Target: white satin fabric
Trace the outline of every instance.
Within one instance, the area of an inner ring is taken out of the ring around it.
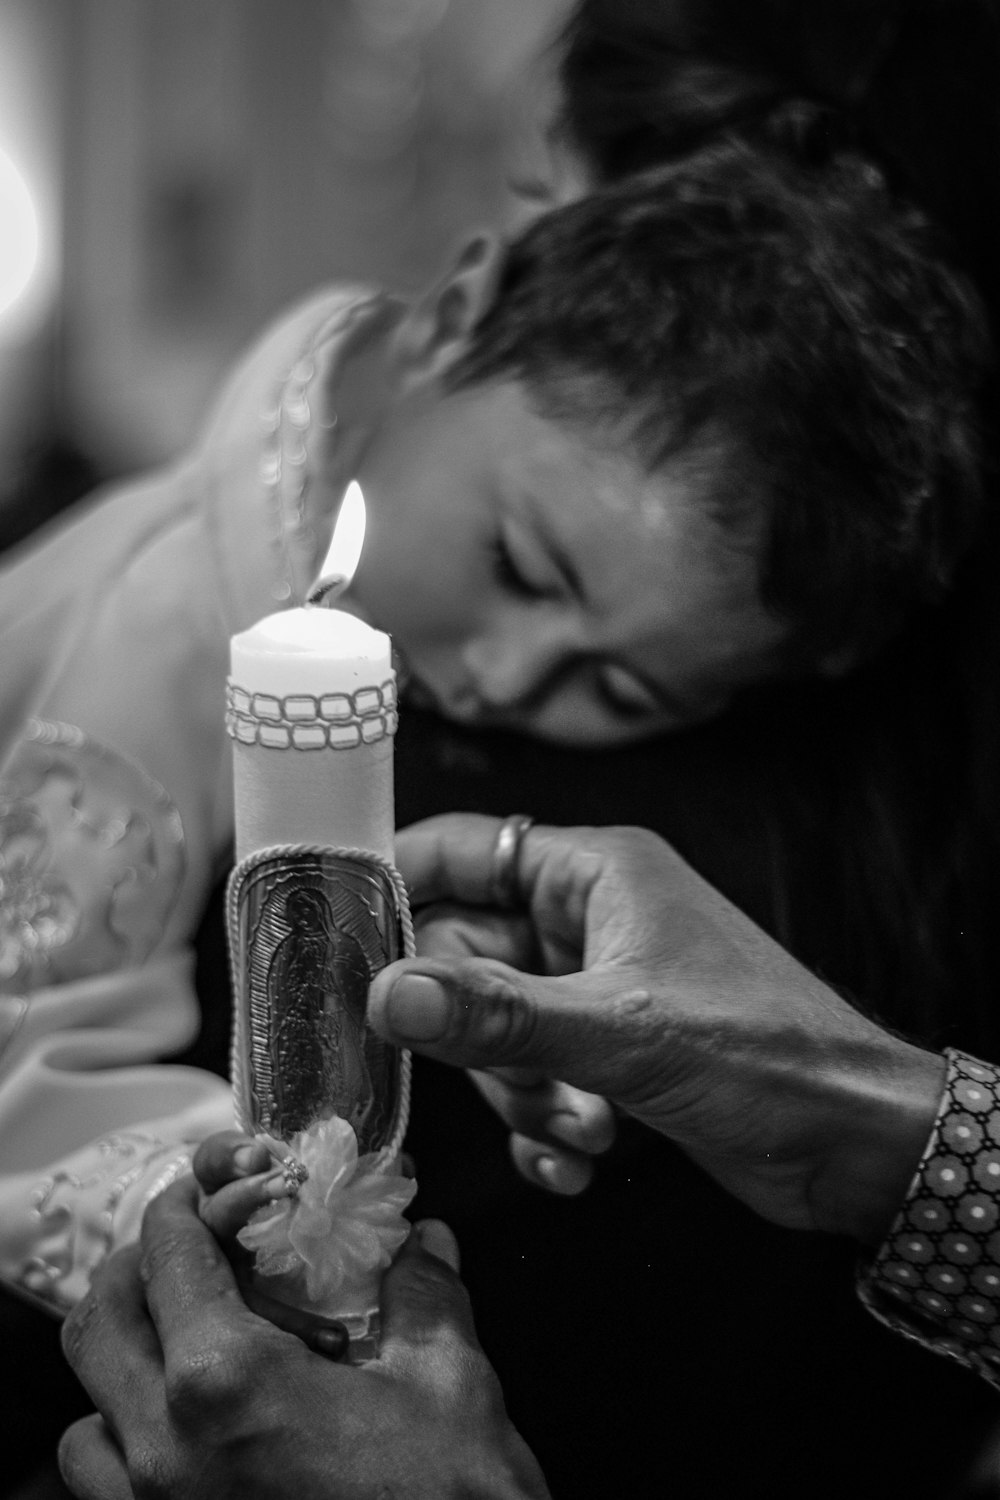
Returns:
[[[297,371],[297,441],[304,444],[308,422],[318,416],[337,360],[340,317],[363,298],[357,290],[333,289],[298,307],[264,337],[232,377],[197,449],[169,471],[114,489],[5,557],[0,575],[0,1279],[60,1311],[82,1296],[94,1268],[109,1251],[135,1236],[147,1198],[185,1166],[196,1142],[233,1122],[230,1089],[213,1075],[157,1061],[187,1046],[199,1026],[189,945],[210,891],[228,859],[232,836],[231,756],[224,721],[229,636],[302,595],[316,574],[328,542],[329,486],[297,489],[295,534],[281,535],[281,473],[276,473],[275,416],[290,376]],[[303,359],[318,366],[303,420]]]

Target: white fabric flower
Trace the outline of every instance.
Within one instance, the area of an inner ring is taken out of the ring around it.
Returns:
[[[335,1116],[319,1121],[281,1148],[307,1167],[309,1175],[295,1197],[275,1201],[256,1212],[237,1236],[243,1245],[256,1253],[256,1270],[268,1276],[293,1276],[311,1303],[320,1304],[367,1281],[387,1267],[408,1236],[410,1225],[401,1215],[417,1190],[414,1180],[371,1170],[377,1155],[358,1156],[357,1136],[349,1122]]]

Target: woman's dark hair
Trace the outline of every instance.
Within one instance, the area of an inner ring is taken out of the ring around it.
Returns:
[[[1000,527],[995,458],[987,462],[988,502],[978,535],[943,606],[917,613],[875,659],[845,679],[761,695],[727,720],[662,746],[663,780],[678,785],[710,766],[714,778],[700,800],[650,792],[650,822],[806,962],[886,1019],[935,1045],[950,1043],[990,1052],[1000,1049],[1000,922]],[[560,41],[561,130],[600,182],[611,182],[681,156],[722,135],[769,143],[806,166],[839,143],[860,150],[947,235],[952,255],[976,280],[995,336],[1000,328],[1000,27],[996,0],[579,0]],[[992,455],[997,441],[995,389],[987,391],[985,431]]]
[[[892,196],[878,172],[854,152],[832,151],[809,166],[782,149],[730,136],[537,218],[508,249],[496,295],[450,378],[453,385],[507,375],[522,379],[543,411],[594,429],[621,432],[625,412],[630,436],[649,467],[678,461],[706,509],[759,548],[761,598],[792,626],[787,666],[807,667],[833,650],[864,654],[916,607],[940,600],[976,530],[982,490],[978,403],[989,360],[982,307],[969,282],[941,259],[939,238],[919,211]]]
[[[683,153],[723,131],[780,138],[789,127],[784,105],[797,98],[829,107],[824,126],[867,153],[900,192],[915,200],[950,237],[964,265],[975,278],[994,315],[1000,307],[1000,15],[996,0],[578,0],[556,48],[562,99],[559,126],[599,179],[611,181]]]

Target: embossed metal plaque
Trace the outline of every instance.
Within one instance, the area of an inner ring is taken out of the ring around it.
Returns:
[[[380,1150],[392,1134],[397,1106],[400,1055],[369,1028],[366,1021],[367,990],[373,976],[404,952],[395,895],[386,871],[377,863],[331,851],[284,848],[255,853],[234,869],[230,885],[230,941],[235,993],[234,1083],[238,1109],[249,1128],[285,1139],[336,1113],[354,1126],[361,1154]]]

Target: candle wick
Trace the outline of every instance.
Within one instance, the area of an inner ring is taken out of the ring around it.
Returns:
[[[329,607],[335,599],[341,595],[347,587],[349,580],[345,575],[339,573],[321,576],[314,584],[306,596],[305,607]]]

